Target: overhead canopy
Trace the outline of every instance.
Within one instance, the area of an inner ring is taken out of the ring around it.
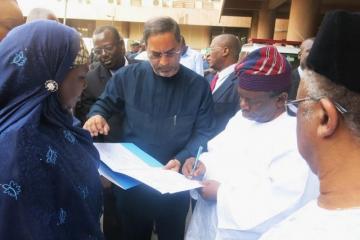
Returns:
[[[221,16],[252,16],[259,11],[263,6],[270,10],[276,10],[276,18],[288,18],[290,12],[291,0],[223,0],[223,5],[221,11]],[[360,11],[360,0],[322,0],[321,9],[321,13],[325,13],[327,11],[335,9],[341,9],[353,11]]]

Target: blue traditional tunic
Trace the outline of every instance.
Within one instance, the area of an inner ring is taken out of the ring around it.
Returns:
[[[79,35],[74,30],[53,21],[36,21],[16,28],[0,43],[0,188],[0,239],[103,239],[100,227],[100,219],[102,203],[101,186],[96,166],[99,156],[91,141],[90,135],[85,131],[73,125],[73,118],[69,112],[63,110],[58,99],[58,93],[48,91],[45,87],[46,80],[55,80],[59,85],[63,81],[71,66],[79,49]]]
[[[148,61],[137,64],[133,64],[118,71],[108,83],[104,92],[92,108],[89,115],[100,114],[107,119],[115,112],[120,112],[124,114],[124,123],[122,127],[122,141],[132,142],[160,161],[165,164],[170,160],[175,158],[182,162],[189,157],[195,156],[200,145],[206,146],[208,139],[214,132],[213,102],[209,86],[204,78],[182,65],[177,74],[172,77],[162,77],[155,74]],[[145,229],[151,230],[153,225],[152,220],[156,223],[159,239],[169,239],[174,240],[183,239],[186,214],[188,210],[189,200],[188,192],[166,195],[162,195],[158,192],[144,185],[140,185],[124,192],[116,188],[115,192],[119,214],[124,216],[123,227],[126,233],[127,239],[147,239]]]
[[[205,147],[214,129],[213,102],[211,93],[208,84],[204,78],[185,67],[181,66],[177,74],[172,77],[162,77],[155,74],[149,62],[145,61],[138,64],[133,64],[118,71],[108,83],[103,93],[90,110],[89,116],[99,114],[107,119],[115,112],[120,112],[124,113],[124,123],[122,127],[123,134],[122,141],[130,142],[134,143],[164,164],[173,158],[183,161],[191,156],[195,156],[200,145]]]

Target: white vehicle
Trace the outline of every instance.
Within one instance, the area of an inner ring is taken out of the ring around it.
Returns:
[[[251,39],[252,43],[248,43],[243,45],[241,50],[240,57],[239,56],[240,61],[245,57],[251,52],[259,48],[263,47],[267,45],[272,45],[276,47],[279,52],[280,53],[284,55],[293,68],[295,68],[299,66],[299,60],[298,55],[300,51],[300,49],[298,46],[302,43],[300,42],[278,41],[274,40],[256,39]],[[295,45],[291,45],[287,43],[292,43]]]

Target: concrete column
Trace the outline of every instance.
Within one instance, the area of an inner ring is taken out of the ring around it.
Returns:
[[[118,30],[121,34],[123,38],[129,38],[130,26],[129,22],[115,22],[114,25]]]
[[[302,41],[307,38],[315,36],[317,29],[320,12],[320,8],[321,0],[292,0],[291,5],[289,21],[287,37],[287,40],[294,41]]]
[[[249,38],[257,38],[258,24],[259,16],[258,12],[255,12],[252,17],[251,22],[251,26],[249,30],[249,35],[248,33]]]
[[[141,40],[143,36],[144,23],[132,22],[130,22],[129,31],[129,38],[133,40]]]
[[[268,0],[264,1],[263,5],[259,12],[258,25],[257,34],[257,38],[263,38],[272,39],[274,34],[275,22],[276,18],[274,10],[270,10],[268,7]]]
[[[285,40],[287,36],[288,26],[288,19],[276,19],[275,25],[274,40]]]

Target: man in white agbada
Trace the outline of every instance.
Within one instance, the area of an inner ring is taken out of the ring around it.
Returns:
[[[231,119],[225,130],[209,142],[208,151],[200,156],[201,162],[193,174],[193,178],[200,176],[206,171],[203,182],[204,186],[198,192],[198,200],[189,226],[186,235],[186,240],[241,239],[258,239],[261,234],[316,196],[316,180],[305,162],[298,153],[296,145],[295,118],[288,116],[285,112],[285,103],[290,85],[291,67],[283,56],[277,52],[275,47],[269,46],[254,51],[241,63],[237,65],[236,71],[239,81],[240,111]],[[182,170],[184,175],[189,176],[195,159],[190,157],[185,163]]]
[[[288,102],[288,108],[297,114],[297,131],[299,151],[306,160],[313,171],[320,179],[320,194],[317,200],[312,201],[263,236],[261,240],[293,240],[316,239],[337,240],[341,239],[360,240],[360,98],[359,63],[358,59],[360,55],[360,14],[341,11],[336,11],[326,14],[307,61],[308,66],[300,83],[297,100]]]

